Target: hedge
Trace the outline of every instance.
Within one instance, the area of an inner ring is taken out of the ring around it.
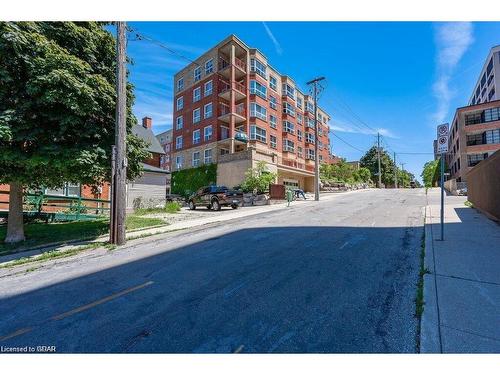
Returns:
[[[213,163],[214,164],[205,164],[198,167],[181,170],[172,172],[171,183],[171,190],[172,194],[178,194],[186,198],[191,194],[201,187],[216,184],[217,172],[217,164]]]

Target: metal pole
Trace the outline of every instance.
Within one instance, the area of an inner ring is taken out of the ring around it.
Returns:
[[[125,231],[126,199],[126,105],[126,34],[125,36],[126,27],[125,22],[117,22],[117,91],[116,114],[115,145],[116,143],[115,187],[114,191],[115,203],[114,212],[116,220],[115,224],[116,230],[115,238],[116,244],[121,245],[125,244],[126,240]]]
[[[394,151],[394,182],[396,190],[398,188],[398,184],[397,177],[398,172],[396,158],[396,154]]]
[[[378,186],[380,189],[382,184],[381,179],[381,169],[380,150],[380,135],[381,134],[377,133],[377,149],[378,167]]]
[[[441,186],[441,205],[440,216],[441,232],[441,241],[444,241],[444,154],[441,154],[441,174],[440,178]]]

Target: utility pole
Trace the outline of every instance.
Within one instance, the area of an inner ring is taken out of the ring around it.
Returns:
[[[402,180],[402,187],[405,188],[406,186],[405,187],[404,177],[404,173],[403,173]],[[402,172],[403,172],[404,172],[404,165],[407,163],[400,163]]]
[[[381,168],[380,149],[380,135],[381,134],[377,133],[377,150],[378,168],[378,186],[380,189],[382,184],[381,179]]]
[[[126,48],[126,26],[125,22],[116,22],[117,28],[117,73],[116,92],[117,96],[116,107],[115,144],[113,148],[114,165],[112,169],[115,173],[112,177],[112,193],[111,212],[112,216],[110,222],[111,226],[110,231],[110,243],[121,245],[126,243],[125,228],[126,202],[126,173],[127,169],[126,150]]]
[[[394,186],[397,190],[398,186],[398,171],[396,158],[396,154],[397,153],[393,152],[394,162]]]
[[[318,88],[318,82],[319,82],[325,79],[325,77],[319,77],[307,82],[307,85],[313,85],[314,110],[315,132],[315,179],[314,183],[315,185],[315,201],[319,201],[319,165],[318,144],[318,129],[319,129],[317,120],[318,116],[317,104]]]

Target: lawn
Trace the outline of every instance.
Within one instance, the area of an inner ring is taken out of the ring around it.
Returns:
[[[27,248],[51,243],[82,239],[93,239],[108,233],[109,223],[108,219],[100,219],[100,220],[47,224],[41,223],[25,224],[25,231],[26,241],[16,244],[7,244],[3,243],[6,233],[7,225],[0,225],[0,255],[6,254],[19,248]],[[164,220],[157,218],[146,218],[134,215],[129,215],[126,220],[126,226],[127,230],[131,230],[149,227],[163,224]]]

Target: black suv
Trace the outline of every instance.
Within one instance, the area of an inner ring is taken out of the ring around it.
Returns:
[[[189,197],[188,202],[190,210],[195,210],[197,206],[205,206],[209,209],[212,209],[218,211],[224,206],[231,206],[234,210],[241,204],[243,196],[240,191],[230,190],[224,186],[206,186],[208,187],[203,187]]]

